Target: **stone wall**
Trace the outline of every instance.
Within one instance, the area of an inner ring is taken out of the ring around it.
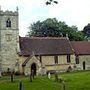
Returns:
[[[74,68],[75,62],[75,55],[70,55],[70,58],[71,62],[69,63],[67,63],[67,55],[59,55],[58,58],[58,62],[59,63],[55,64],[54,56],[42,56],[42,66],[47,70],[45,71],[51,70],[64,71],[66,71],[70,65],[73,69]]]
[[[55,64],[54,57],[55,56],[42,56],[42,67],[45,67],[45,65],[51,65]]]
[[[1,51],[2,65],[2,70],[5,71],[8,69],[6,68],[14,69],[16,61],[17,61],[18,57],[17,52],[18,54],[18,50],[17,45],[19,44],[18,41],[19,38],[16,36],[18,33],[16,30],[12,31],[13,30],[9,30],[5,31],[7,30],[2,30],[1,33]],[[11,36],[6,36],[9,35]]]
[[[79,64],[75,65],[77,66],[77,70],[83,70],[83,63],[85,60],[85,65],[86,69],[85,67],[86,70],[90,70],[90,55],[79,55]]]
[[[11,70],[15,70],[15,65],[17,60],[18,62],[18,58],[19,58],[17,53],[20,51],[19,48],[19,36],[18,21],[18,12],[14,11],[16,12],[8,11],[3,12],[5,11],[0,11],[0,53],[1,55],[0,59],[3,73],[4,72],[6,72],[8,68]],[[8,19],[9,18],[11,22],[11,27],[7,27],[6,22]]]

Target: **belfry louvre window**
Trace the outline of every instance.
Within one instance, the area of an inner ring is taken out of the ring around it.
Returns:
[[[11,22],[9,17],[6,22],[6,27],[11,27]]]
[[[67,55],[67,63],[70,63],[72,61],[70,59],[70,55]]]
[[[54,56],[55,64],[58,64],[58,56],[56,56],[58,55]]]

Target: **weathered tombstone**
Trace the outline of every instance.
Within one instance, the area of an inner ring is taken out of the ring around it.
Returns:
[[[34,69],[33,71],[32,69],[31,74],[34,80]]]
[[[19,85],[19,90],[22,90],[22,82],[20,82]]]
[[[62,81],[62,90],[65,90],[65,83],[66,82]]]
[[[48,77],[50,80],[51,76],[50,71],[48,74]]]
[[[0,65],[0,77],[2,77],[2,70]]]
[[[58,81],[58,75],[59,74],[55,73],[55,81]]]
[[[32,75],[30,73],[30,82],[32,82]]]
[[[61,83],[63,82],[63,78],[61,76],[59,79],[60,84]]]
[[[0,79],[2,77],[1,70],[0,72]]]
[[[11,72],[11,82],[13,82],[13,72]]]

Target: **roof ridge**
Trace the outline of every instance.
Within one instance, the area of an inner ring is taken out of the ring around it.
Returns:
[[[31,39],[67,39],[67,37],[21,37],[19,38]]]

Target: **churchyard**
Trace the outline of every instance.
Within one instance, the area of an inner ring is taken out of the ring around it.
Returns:
[[[55,75],[51,75],[49,79],[47,76],[38,76],[33,79],[31,83],[30,78],[28,75],[28,77],[24,76],[14,76],[13,82],[11,82],[11,77],[9,76],[4,76],[0,78],[0,90],[90,90],[90,71],[81,71],[77,72],[73,72],[58,74],[58,81],[55,81]],[[20,89],[20,82],[22,82],[21,85],[22,83],[21,87],[22,85],[22,89]]]

